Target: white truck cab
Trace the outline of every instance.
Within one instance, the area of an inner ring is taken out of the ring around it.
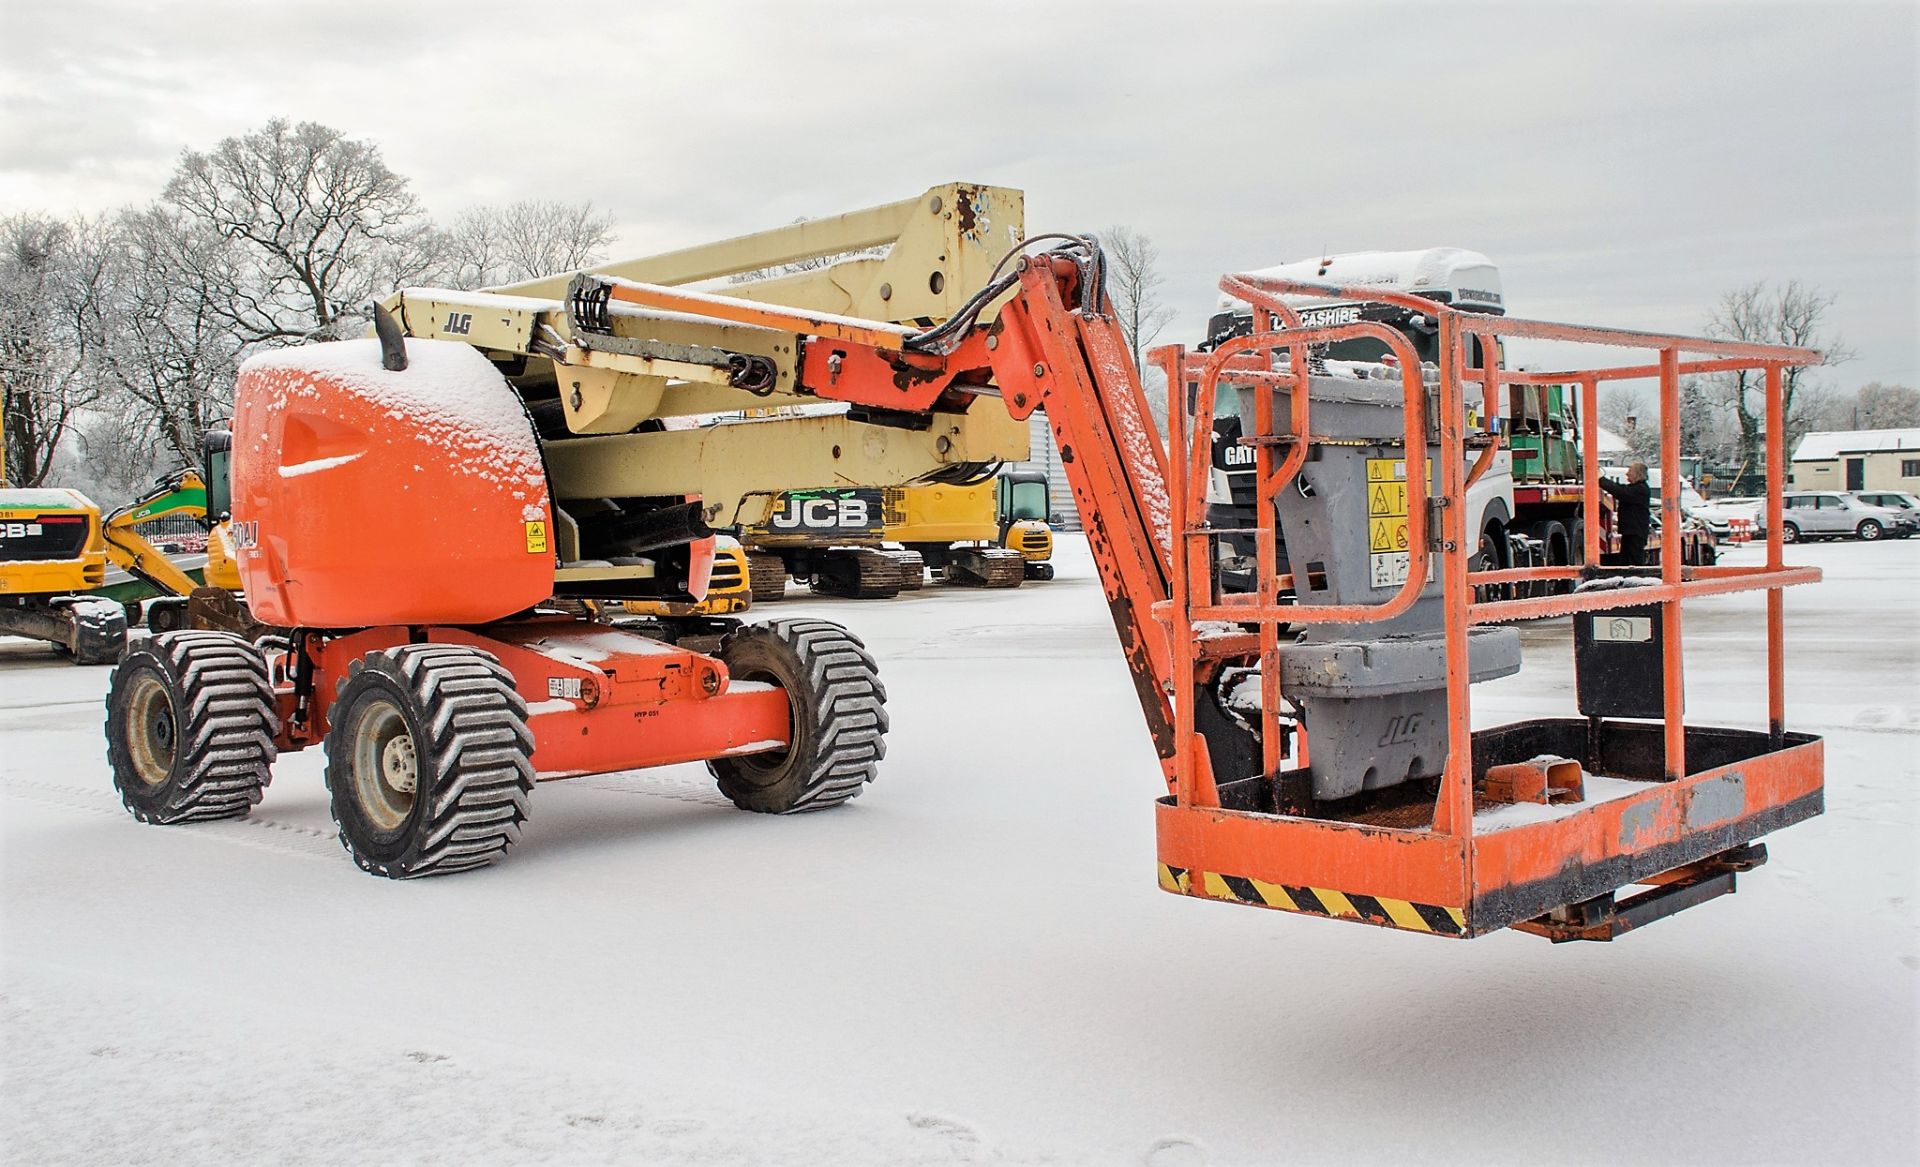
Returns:
[[[1292,280],[1372,287],[1389,292],[1414,295],[1463,310],[1505,315],[1500,271],[1485,254],[1456,247],[1435,247],[1411,251],[1367,251],[1341,254],[1258,269],[1248,274]],[[1253,449],[1239,445],[1240,425],[1230,394],[1223,391],[1215,409],[1214,471],[1209,483],[1209,522],[1216,527],[1251,528],[1254,491]],[[1405,336],[1421,360],[1429,380],[1438,378],[1437,319],[1394,304],[1301,295],[1280,296],[1308,327],[1364,321],[1380,322]],[[1481,544],[1476,570],[1513,564],[1507,532],[1515,514],[1510,456],[1503,448],[1467,493],[1467,514]],[[1345,377],[1398,379],[1401,375],[1384,340],[1365,337],[1331,343],[1316,354],[1313,372]],[[1251,306],[1223,293],[1209,322],[1205,350],[1252,331]],[[1251,588],[1252,537],[1227,536],[1219,540],[1223,584],[1230,589]],[[1469,413],[1480,417],[1479,386],[1466,385]],[[1472,360],[1480,360],[1476,340]]]

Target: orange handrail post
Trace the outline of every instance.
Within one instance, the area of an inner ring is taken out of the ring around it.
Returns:
[[[1783,383],[1782,366],[1771,362],[1765,368],[1767,464],[1767,520],[1768,532],[1767,565],[1770,572],[1783,570],[1783,486],[1785,469]],[[1768,591],[1768,681],[1770,738],[1777,749],[1784,741],[1785,724],[1784,665],[1784,596],[1782,587],[1776,582]]]
[[[1661,579],[1670,588],[1682,583],[1681,480],[1679,426],[1680,400],[1677,348],[1670,346],[1660,349],[1662,513]],[[1682,646],[1682,602],[1678,594],[1662,603],[1665,740],[1665,773],[1670,782],[1686,775]]]

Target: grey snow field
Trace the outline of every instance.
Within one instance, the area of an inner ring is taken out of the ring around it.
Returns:
[[[1082,539],[1064,537],[1059,579],[1011,593],[927,591],[877,603],[794,600],[760,615],[821,614],[853,626],[879,657],[895,728],[879,781],[847,808],[783,820],[733,811],[698,766],[542,785],[520,847],[494,869],[402,885],[360,874],[334,839],[315,751],[286,758],[250,820],[168,829],[134,824],[110,789],[100,729],[107,669],[75,667],[24,641],[0,644],[0,1160],[15,1164],[243,1162],[797,1164],[1044,1163],[1060,1164],[1913,1162],[1916,1156],[1916,813],[1920,786],[1920,541],[1796,547],[1788,558],[1826,567],[1827,583],[1789,591],[1790,726],[1827,735],[1828,814],[1768,839],[1774,860],[1725,898],[1611,944],[1557,946],[1518,933],[1459,943],[1178,898],[1155,889],[1151,812],[1158,772]],[[1689,718],[1717,724],[1764,725],[1763,596],[1689,604]],[[1525,627],[1526,669],[1476,691],[1480,725],[1572,710],[1569,639],[1564,625]]]

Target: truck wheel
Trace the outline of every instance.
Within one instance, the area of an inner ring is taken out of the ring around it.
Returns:
[[[412,644],[365,654],[340,683],[327,737],[325,779],[342,845],[364,871],[396,879],[449,873],[491,864],[519,839],[534,778],[526,704],[514,689],[511,677],[492,655],[472,647],[442,644]]]
[[[784,749],[749,756],[713,759],[707,763],[722,792],[740,809],[764,813],[791,813],[832,807],[857,796],[874,777],[883,754],[889,721],[884,705],[886,694],[873,660],[857,637],[837,624],[818,620],[781,620],[741,627],[724,641],[719,654],[734,680],[772,683],[787,692],[791,706],[791,739]]]
[[[1026,565],[1025,570],[1026,578],[1041,581],[1053,580],[1055,573],[1053,565],[1046,562],[1031,562]]]
[[[1539,536],[1544,550],[1543,561],[1545,566],[1562,568],[1572,565],[1571,539],[1567,526],[1557,521],[1550,520],[1541,525]],[[1547,582],[1541,593],[1547,595],[1561,595],[1571,591],[1574,583],[1570,580],[1554,580]]]
[[[1880,539],[1883,533],[1883,529],[1880,523],[1871,519],[1861,521],[1856,530],[1856,536],[1863,541],[1874,541]]]
[[[1783,522],[1781,534],[1782,542],[1786,544],[1795,544],[1801,542],[1801,533],[1798,527],[1792,522]]]
[[[1498,539],[1495,529],[1489,528],[1481,537],[1475,555],[1468,565],[1469,572],[1488,572],[1501,570],[1502,564]],[[1511,594],[1511,584],[1480,585],[1475,590],[1476,603],[1509,598]]]
[[[257,648],[236,637],[218,633],[189,631],[156,636],[132,648],[114,671],[106,698],[108,758],[113,780],[127,809],[142,823],[168,824],[243,816],[260,800],[276,754],[273,700],[265,658]]]
[[[70,614],[74,624],[74,646],[71,654],[74,663],[81,665],[116,664],[121,658],[127,646],[127,617],[124,609],[119,603],[108,600],[82,600],[71,605]]]

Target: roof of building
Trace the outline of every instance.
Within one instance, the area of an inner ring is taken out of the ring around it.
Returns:
[[[1829,460],[1843,455],[1912,450],[1920,453],[1920,428],[1817,432],[1807,434],[1798,445],[1791,460],[1795,462]]]

